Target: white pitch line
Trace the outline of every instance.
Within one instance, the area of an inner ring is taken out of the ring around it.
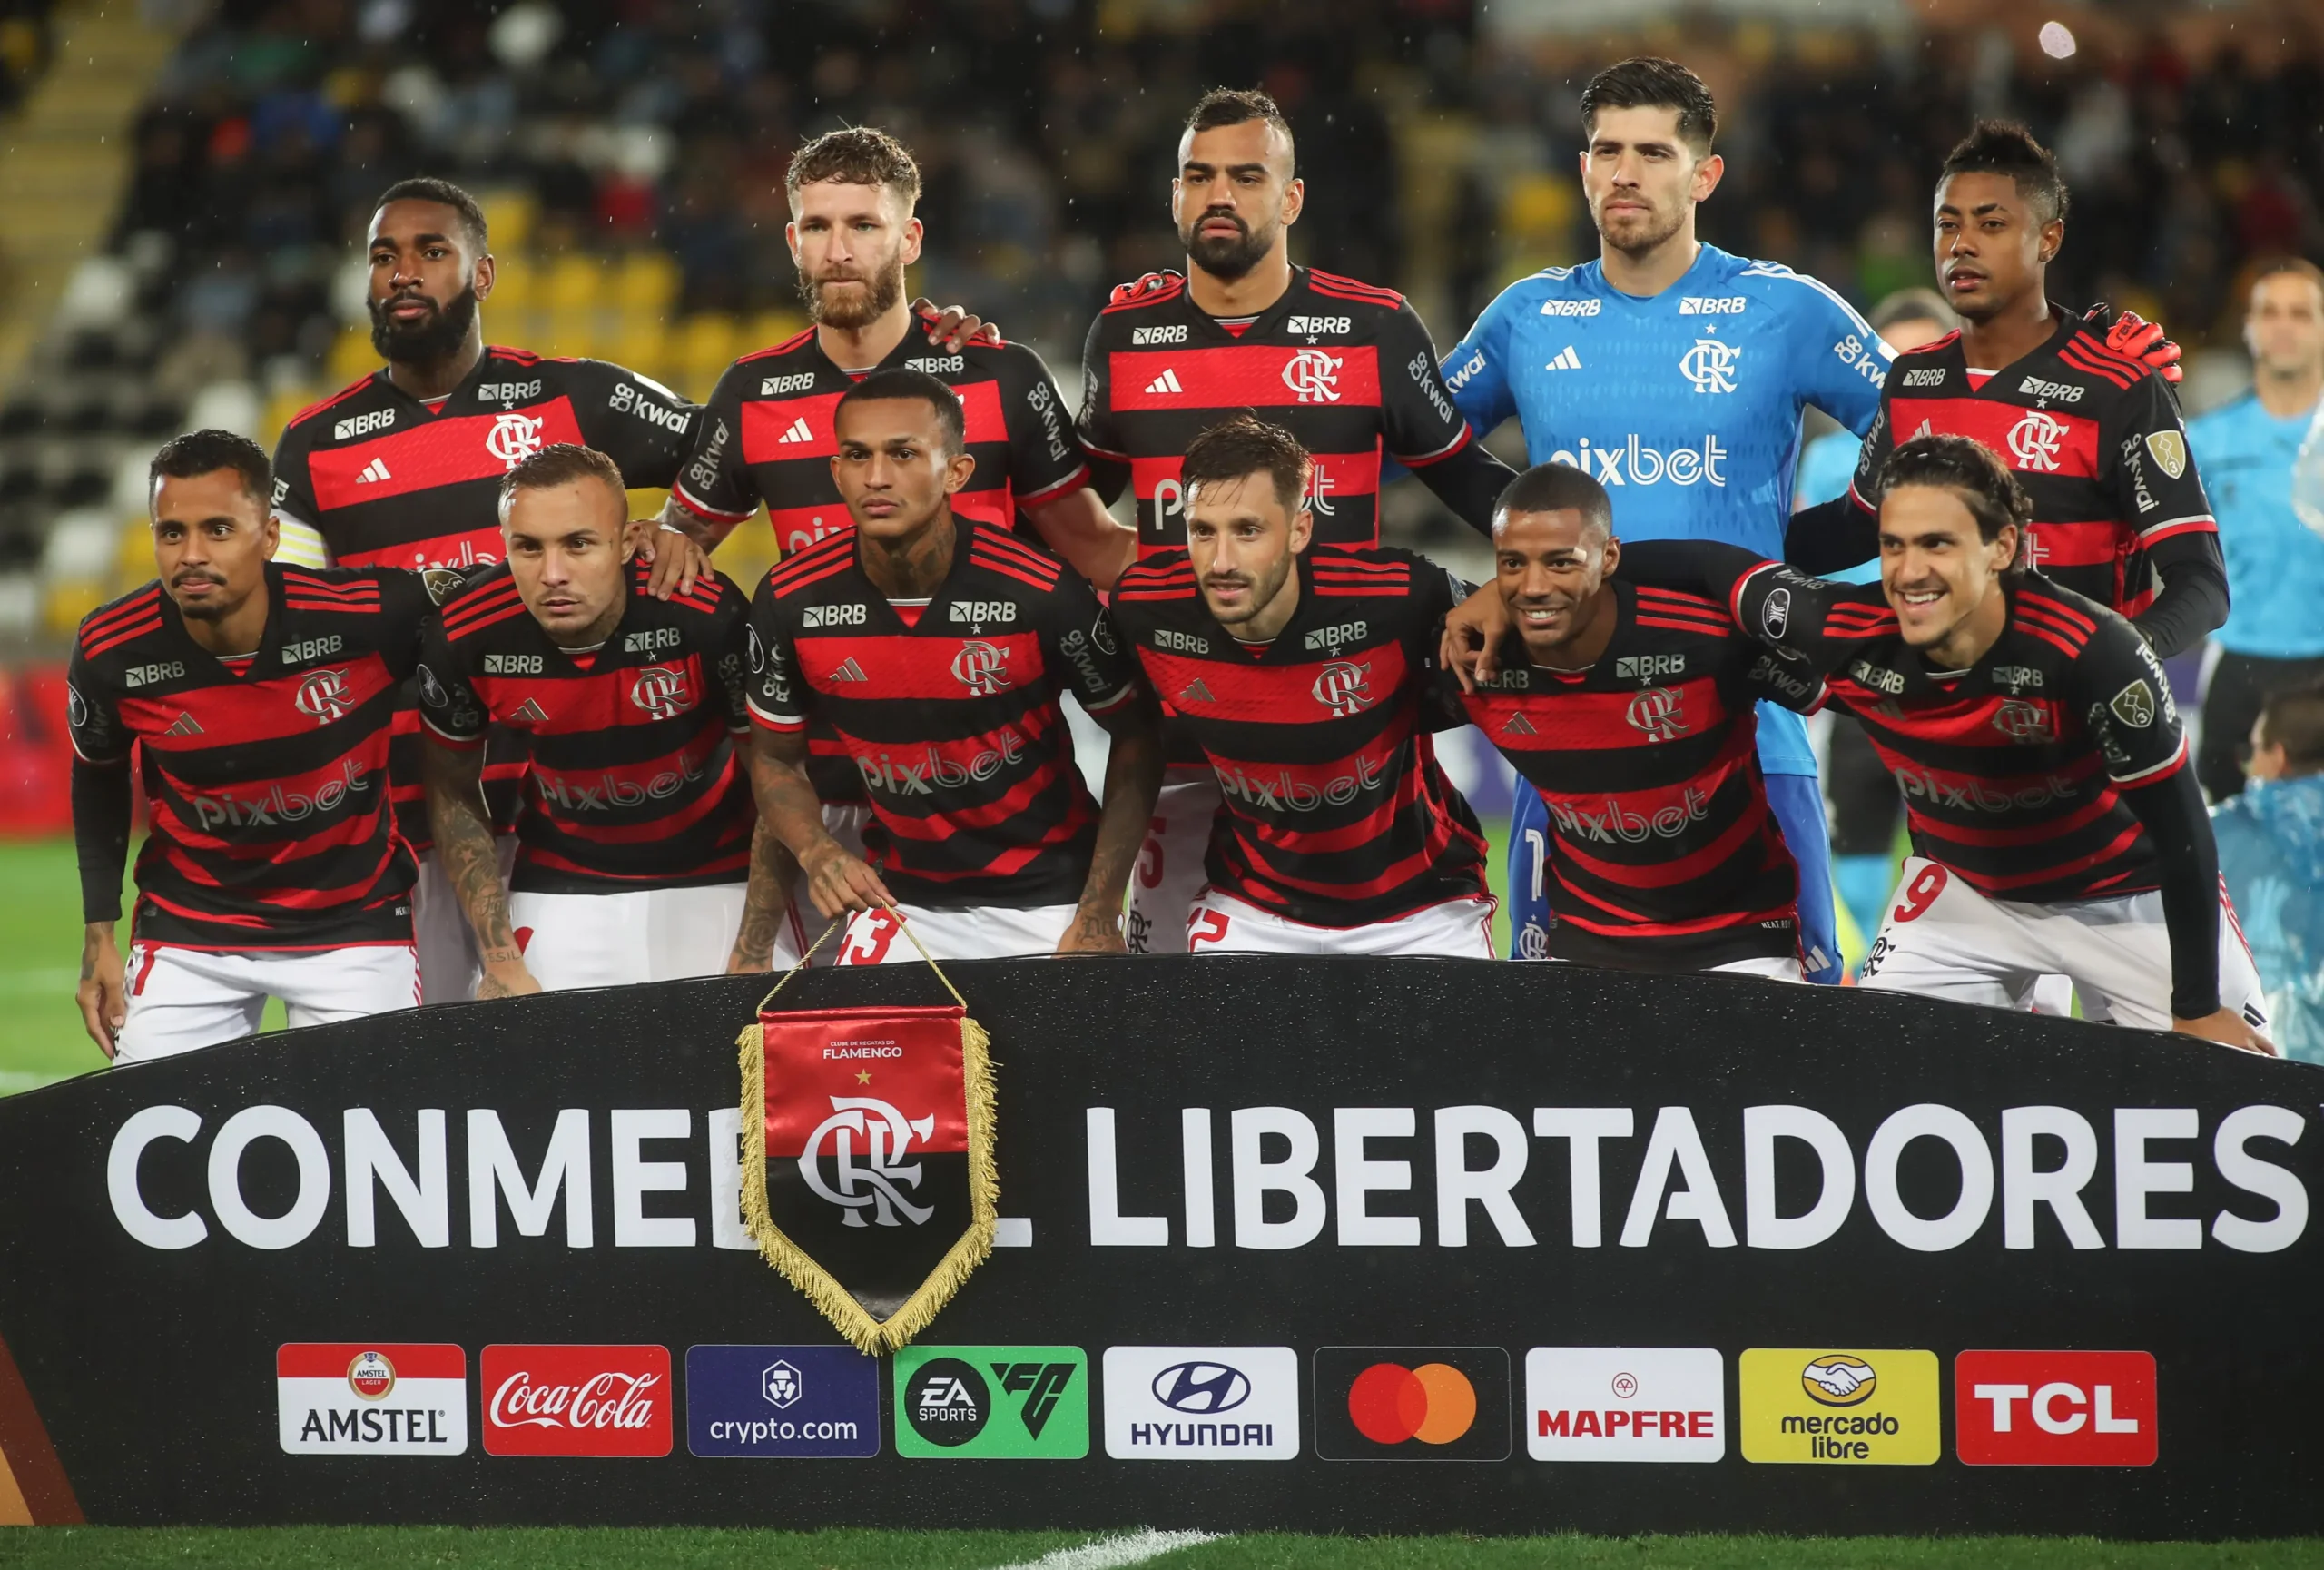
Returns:
[[[1173,1552],[1218,1539],[1223,1535],[1196,1531],[1163,1532],[1147,1528],[1113,1537],[1096,1540],[1079,1546],[1055,1551],[1034,1560],[1000,1567],[997,1570],[1112,1570],[1146,1562]]]

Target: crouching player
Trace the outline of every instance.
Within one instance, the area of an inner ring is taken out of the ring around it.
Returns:
[[[755,817],[738,738],[745,734],[745,597],[714,572],[665,602],[648,592],[650,568],[624,542],[628,508],[620,471],[606,455],[574,444],[552,444],[522,461],[502,479],[500,505],[506,558],[450,597],[428,636],[418,681],[426,738],[422,768],[437,850],[476,934],[484,969],[479,997],[679,979],[767,958],[739,943]],[[487,726],[496,724],[526,739],[532,761],[509,892],[499,882],[491,823],[480,788]]]
[[[1519,954],[1653,971],[1712,969],[1801,982],[1796,865],[1772,815],[1757,754],[1757,702],[1764,697],[1807,714],[1822,702],[1822,684],[1808,672],[1737,633],[1722,602],[1618,577],[1621,553],[1606,490],[1581,469],[1551,462],[1525,470],[1502,494],[1492,519],[1497,580],[1480,592],[1500,596],[1511,627],[1492,675],[1474,683],[1439,680],[1544,803],[1547,844],[1530,847],[1549,922],[1520,933]]]
[[[419,985],[411,913],[414,856],[395,829],[387,774],[396,689],[410,676],[431,602],[421,575],[383,568],[313,571],[276,565],[270,466],[263,452],[241,436],[204,430],[171,439],[152,460],[149,485],[157,579],[84,618],[68,668],[73,813],[86,925],[79,997],[88,1033],[121,1062],[181,1053],[254,1032],[269,995],[282,1000],[292,1028],[414,1007]],[[133,938],[126,968],[113,937],[132,821],[131,746],[139,744],[151,827],[137,864]]]
[[[2230,918],[2223,921],[2215,846],[2168,686],[2150,647],[2122,617],[2024,568],[2020,554],[2033,510],[2023,487],[1992,451],[1968,438],[1928,435],[1898,446],[1877,479],[1881,583],[1858,587],[1822,582],[1738,548],[1689,541],[1632,547],[1628,568],[1640,580],[1717,593],[1744,631],[1825,674],[1834,697],[1856,714],[1905,794],[1915,853],[1864,973],[1865,986],[1998,1006],[2019,1006],[2043,974],[2069,976],[2088,1018],[2182,1033],[2270,1053],[2260,980]]]
[[[1482,837],[1472,811],[1438,766],[1425,726],[1443,706],[1433,691],[1438,625],[1462,590],[1443,571],[1408,550],[1311,545],[1310,456],[1287,430],[1243,415],[1204,431],[1183,457],[1188,548],[1151,553],[1119,578],[1113,609],[1157,693],[1203,750],[1226,803],[1210,833],[1206,886],[1188,917],[1188,952],[1492,957]]]
[[[962,404],[950,387],[925,372],[893,367],[868,374],[836,403],[832,474],[854,525],[781,561],[761,584],[751,607],[755,770],[765,825],[795,854],[815,907],[828,920],[853,912],[837,962],[847,966],[916,960],[920,949],[900,936],[900,920],[940,960],[1123,951],[1122,906],[1128,880],[1161,781],[1158,720],[1109,617],[1087,583],[1055,558],[996,525],[955,515],[950,501],[972,475]],[[830,834],[806,765],[810,717],[827,719],[863,782],[874,815],[864,834],[871,859],[856,856]],[[1112,738],[1101,807],[1089,801],[1060,705],[1068,691]]]

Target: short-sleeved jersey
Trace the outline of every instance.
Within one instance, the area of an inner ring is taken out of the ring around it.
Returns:
[[[1551,843],[1539,856],[1552,927],[1545,957],[1649,970],[1701,969],[1737,960],[1797,954],[1797,871],[1772,815],[1756,755],[1757,702],[1768,699],[1809,713],[1823,700],[1822,684],[1808,670],[1740,636],[1719,601],[1618,578],[1608,586],[1616,599],[1616,627],[1605,652],[1588,668],[1569,671],[1533,666],[1514,632],[1502,648],[1500,668],[1472,695],[1446,672],[1439,684],[1544,801]]]
[[[2113,896],[2159,887],[2153,847],[2120,792],[2159,783],[2187,765],[2187,746],[2167,681],[2152,649],[2122,617],[2033,572],[2004,580],[2010,615],[2001,637],[1967,672],[1936,673],[1904,641],[1879,585],[1837,585],[1729,550],[1709,570],[1674,566],[1649,544],[1626,549],[1621,570],[1640,581],[1720,593],[1739,628],[1825,676],[1833,698],[1855,715],[1901,789],[1916,852],[1948,867],[1989,898],[2040,903]]]
[[[506,565],[480,573],[447,604],[427,635],[418,682],[423,720],[432,736],[453,747],[481,746],[489,725],[503,726],[527,741],[532,758],[511,885],[516,892],[591,894],[739,882],[745,878],[755,816],[749,778],[736,739],[746,733],[747,601],[734,583],[715,572],[665,602],[648,593],[650,566],[632,564],[625,609],[614,631],[592,652],[569,651],[551,639],[526,608]]]
[[[1156,553],[1122,576],[1113,608],[1165,709],[1199,746],[1224,797],[1205,864],[1213,887],[1292,921],[1334,929],[1372,924],[1450,900],[1485,894],[1484,842],[1472,812],[1437,765],[1430,735],[1437,629],[1465,588],[1423,558],[1398,548],[1312,546],[1297,558],[1300,601],[1286,627],[1266,646],[1238,642],[1209,612],[1185,550]]]
[[[2146,554],[2167,539],[2217,533],[2211,509],[2191,453],[2176,400],[2166,381],[2142,361],[2114,351],[2076,314],[2052,305],[2058,327],[2044,344],[2014,364],[1974,380],[1957,332],[1895,357],[1882,393],[1882,410],[1863,447],[1850,493],[1859,509],[1876,511],[1878,471],[1899,442],[1929,433],[1971,436],[1991,449],[2015,471],[2034,505],[2031,561],[2051,582],[2134,617],[2155,598]]]
[[[1475,439],[1442,379],[1427,328],[1397,292],[1295,265],[1288,290],[1238,333],[1196,307],[1180,273],[1161,272],[1118,287],[1088,331],[1084,357],[1084,395],[1078,428],[1082,444],[1100,464],[1126,469],[1135,499],[1141,553],[1185,547],[1185,519],[1179,475],[1182,454],[1200,431],[1246,411],[1290,430],[1314,456],[1310,503],[1317,542],[1365,547],[1376,543],[1383,455],[1417,469],[1450,458]]]
[[[811,719],[828,720],[832,742],[854,767],[874,815],[864,840],[889,888],[903,902],[937,908],[1028,908],[1078,902],[1094,851],[1098,813],[1078,769],[1059,700],[1069,690],[1091,715],[1107,715],[1135,700],[1140,686],[1112,621],[1087,583],[1056,559],[991,523],[956,517],[954,553],[948,575],[913,620],[889,601],[859,566],[853,532],[826,538],[775,566],[752,599],[753,719],[773,734],[806,735]]]
[[[722,532],[747,518],[763,502],[780,549],[788,554],[852,526],[829,469],[837,449],[833,420],[838,400],[870,369],[842,370],[824,351],[812,327],[782,343],[739,360],[723,375],[704,411],[703,421],[672,492],[681,506]],[[1054,498],[1087,479],[1087,465],[1071,431],[1069,412],[1039,356],[1023,344],[972,342],[955,354],[934,350],[916,326],[875,369],[904,368],[927,372],[951,386],[961,400],[974,472],[951,502],[958,515],[1014,528],[1018,508]]]
[[[2215,509],[2233,609],[2213,637],[2224,648],[2252,657],[2288,659],[2324,657],[2324,538],[2302,524],[2292,500],[2292,473],[2299,450],[2324,411],[2315,407],[2281,419],[2270,413],[2255,396],[2249,394],[2190,422],[2187,438]]]
[[[1610,286],[1599,262],[1548,269],[1505,289],[1444,361],[1448,382],[1470,422],[1483,433],[1517,416],[1531,462],[1561,461],[1583,469],[1608,489],[1622,539],[1706,538],[1780,557],[1791,506],[1803,408],[1812,404],[1859,436],[1873,423],[1890,351],[1859,315],[1826,285],[1777,263],[1748,260],[1704,244],[1687,273],[1659,294],[1639,298]],[[1769,773],[1815,774],[1804,726],[1786,710],[1762,710],[1761,752]]]
[[[249,671],[238,675],[191,637],[174,603],[156,581],[92,613],[82,622],[69,667],[68,716],[74,746],[85,763],[126,765],[135,743],[151,830],[137,860],[133,933],[140,941],[223,951],[310,949],[411,941],[412,854],[396,831],[388,786],[389,725],[399,686],[413,671],[432,599],[421,576],[381,568],[311,570],[268,564],[269,619]]]

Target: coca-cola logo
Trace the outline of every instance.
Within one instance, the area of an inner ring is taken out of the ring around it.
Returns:
[[[656,1346],[487,1346],[481,1358],[485,1403],[485,1448],[489,1455],[662,1456],[672,1449],[671,1370],[667,1348]]]

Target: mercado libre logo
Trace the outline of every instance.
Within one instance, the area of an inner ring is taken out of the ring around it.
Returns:
[[[1757,1463],[1868,1465],[1933,1465],[1942,1450],[1937,1358],[1926,1349],[1747,1348],[1738,1364],[1741,1448],[1746,1459]]]
[[[913,1347],[897,1352],[893,1366],[897,1453],[910,1457],[1080,1459],[1088,1454],[1088,1366],[1085,1351],[1073,1347]]]
[[[1317,1456],[1334,1460],[1439,1461],[1500,1461],[1511,1455],[1511,1371],[1507,1351],[1498,1348],[1387,1347],[1326,1347],[1314,1354],[1315,1433]]]

